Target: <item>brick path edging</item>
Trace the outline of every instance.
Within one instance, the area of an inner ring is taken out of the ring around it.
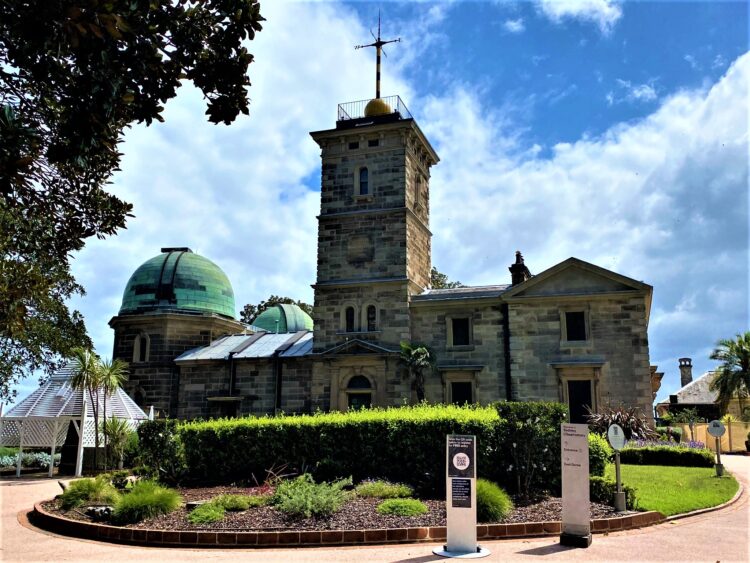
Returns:
[[[43,529],[64,535],[87,539],[137,545],[172,547],[230,547],[321,546],[430,542],[446,540],[446,527],[428,527],[362,530],[288,531],[273,532],[263,531],[251,532],[177,531],[136,529],[72,520],[47,511],[37,502],[29,516],[32,523]],[[561,534],[561,522],[477,525],[477,537],[481,540],[545,536]],[[606,519],[591,520],[592,533],[601,533],[645,527],[664,521],[665,516],[655,510]]]

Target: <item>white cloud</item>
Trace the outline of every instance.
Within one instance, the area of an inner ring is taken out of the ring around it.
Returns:
[[[727,63],[726,59],[725,58],[722,54],[717,54],[714,59],[711,65],[713,69],[720,69],[726,67]]]
[[[692,356],[698,372],[709,368],[708,358],[701,353],[719,339],[745,328],[748,311],[748,156],[748,79],[750,75],[750,53],[734,62],[725,76],[709,89],[680,91],[664,98],[652,114],[636,122],[619,124],[600,136],[555,146],[549,159],[529,151],[522,153],[512,122],[484,106],[481,97],[459,87],[447,96],[427,99],[425,114],[435,117],[421,125],[443,159],[432,175],[433,262],[449,275],[472,285],[507,281],[513,250],[521,249],[534,274],[572,255],[652,284],[655,288],[650,330],[651,361],[667,371],[676,371],[669,358]],[[668,376],[664,390],[676,388]]]
[[[692,69],[696,70],[700,70],[701,68],[700,64],[699,64],[694,56],[690,54],[686,54],[683,58],[689,64]]]
[[[633,84],[629,81],[617,79],[617,82],[620,87],[625,90],[625,94],[624,99],[628,101],[639,102],[649,102],[657,99],[657,92],[652,84]]]
[[[537,0],[538,10],[556,24],[566,19],[574,19],[596,24],[603,34],[608,34],[622,15],[622,11],[619,0]]]
[[[522,33],[525,29],[524,21],[523,18],[518,18],[516,19],[510,19],[506,20],[503,24],[503,28],[509,33],[518,34]]]

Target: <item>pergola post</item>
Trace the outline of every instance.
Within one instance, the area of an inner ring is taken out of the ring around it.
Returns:
[[[83,458],[84,448],[84,435],[87,405],[85,391],[82,391],[82,413],[79,426],[79,441],[77,451],[76,467],[75,476],[80,478],[82,475]]]
[[[19,434],[19,449],[17,458],[16,469],[16,477],[20,479],[22,462],[23,444],[24,426],[24,421],[19,421],[19,427],[20,425]]]
[[[54,459],[56,446],[58,425],[58,421],[56,418],[53,425],[53,430],[51,438],[50,462],[49,467],[49,471],[48,476],[52,477],[53,473],[54,463]]]

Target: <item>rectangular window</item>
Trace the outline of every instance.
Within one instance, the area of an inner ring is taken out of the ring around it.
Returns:
[[[359,142],[350,142],[348,146],[349,148],[349,150],[355,150],[359,148]]]
[[[370,139],[372,140],[368,140],[368,147],[378,147],[379,145],[379,140],[377,139]]]
[[[452,326],[452,346],[466,346],[471,344],[470,339],[470,320],[467,318],[451,318]]]
[[[581,311],[570,311],[565,313],[566,336],[565,336],[567,341],[587,341],[585,312]]]
[[[473,383],[466,381],[464,382],[451,382],[451,403],[456,405],[473,404]]]

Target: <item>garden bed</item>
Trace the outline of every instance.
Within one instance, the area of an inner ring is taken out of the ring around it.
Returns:
[[[135,529],[167,530],[258,531],[282,531],[291,530],[308,531],[370,529],[391,529],[413,527],[440,527],[446,525],[445,501],[439,500],[423,500],[429,511],[422,515],[411,517],[378,514],[376,509],[382,499],[366,498],[355,498],[347,502],[338,512],[327,518],[290,518],[272,506],[254,507],[242,512],[228,512],[221,521],[208,524],[193,524],[189,522],[187,509],[182,507],[170,513],[151,518],[124,527]],[[560,498],[549,497],[532,503],[522,503],[516,499],[516,507],[510,515],[500,523],[508,524],[561,521],[562,503]],[[178,491],[186,502],[209,500],[221,494],[237,494],[250,495],[257,494],[257,489],[237,487],[204,487],[200,488],[183,488]],[[82,522],[92,522],[83,509],[61,510],[58,499],[42,503],[43,507],[51,513]],[[611,518],[617,515],[612,507],[591,502],[591,519]]]

